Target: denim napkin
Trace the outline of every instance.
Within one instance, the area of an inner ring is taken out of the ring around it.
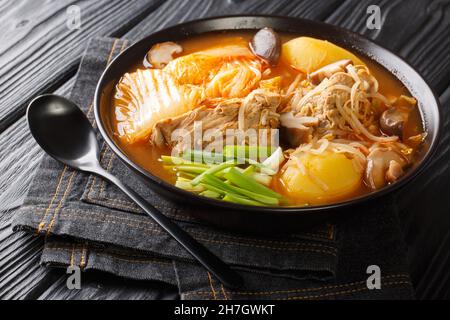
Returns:
[[[44,156],[25,201],[15,218],[14,226],[15,230],[25,230],[47,237],[41,261],[44,266],[78,266],[85,271],[96,269],[131,279],[160,281],[177,286],[182,299],[312,299],[379,298],[412,298],[412,290],[405,258],[405,254],[395,210],[388,199],[353,216],[338,223],[329,223],[301,233],[268,238],[228,232],[204,224],[189,213],[195,210],[207,210],[173,202],[161,197],[139,181],[119,160],[102,141],[101,163],[105,168],[131,186],[165,214],[175,221],[206,247],[243,275],[246,286],[238,291],[228,290],[208,272],[195,262],[189,254],[115,187],[97,177],[75,171],[58,163],[49,157]],[[94,124],[92,102],[96,84],[102,72],[115,56],[125,49],[129,43],[125,40],[106,38],[97,38],[91,40],[82,60],[70,98],[83,109]],[[369,290],[366,281],[368,277],[367,268],[374,265],[380,269],[381,289]]]

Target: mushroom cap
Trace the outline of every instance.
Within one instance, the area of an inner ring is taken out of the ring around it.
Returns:
[[[255,55],[268,62],[270,65],[275,66],[278,62],[280,56],[281,50],[281,41],[279,36],[273,29],[265,27],[257,32],[252,39],[250,43],[250,47],[252,51]]]
[[[178,44],[174,42],[165,42],[161,43],[158,43],[152,46],[148,52],[146,56],[147,61],[151,67],[160,69],[166,66],[169,62],[173,60],[173,56],[182,52],[183,48]]]
[[[392,179],[393,175],[391,174],[387,175],[389,169],[394,170],[398,173],[399,166],[402,170],[408,163],[406,158],[398,152],[392,148],[386,147],[376,147],[371,151],[367,157],[367,164],[365,178],[365,182],[371,189],[375,190],[380,188],[384,186],[389,182],[393,182]],[[396,179],[398,179],[400,175],[396,174]]]
[[[393,135],[401,137],[403,136],[403,129],[406,122],[408,118],[408,113],[401,109],[397,107],[391,107],[383,112],[379,120],[381,129],[385,134],[389,135]]]

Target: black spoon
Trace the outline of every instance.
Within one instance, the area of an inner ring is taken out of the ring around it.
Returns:
[[[83,112],[72,102],[63,97],[55,95],[43,95],[34,99],[28,106],[27,117],[30,130],[33,136],[40,146],[51,156],[71,168],[95,174],[116,185],[144,211],[151,217],[174,238],[207,269],[225,285],[231,288],[237,288],[242,286],[243,282],[242,278],[228,266],[199,243],[177,225],[150,204],[134,191],[101,167],[99,160],[100,151],[95,132],[90,122]]]

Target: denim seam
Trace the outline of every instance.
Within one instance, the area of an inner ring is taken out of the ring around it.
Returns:
[[[126,262],[147,264],[154,263],[168,265],[172,265],[172,263],[170,262],[161,261],[157,259],[148,259],[144,260],[130,259],[123,258],[113,254],[105,253],[96,253],[96,255],[114,259]],[[65,247],[47,247],[46,249],[55,251],[62,250],[71,253],[70,264],[72,267],[74,264],[75,251],[75,247],[74,245],[72,249]]]
[[[133,220],[128,218],[117,217],[111,216],[106,219],[101,219],[92,216],[98,214],[94,212],[90,212],[89,216],[85,214],[81,214],[80,211],[70,209],[66,208],[60,215],[65,217],[72,218],[76,217],[87,220],[93,220],[106,223],[110,223],[128,226],[135,229],[139,229],[149,231],[153,231],[156,233],[161,234],[166,233],[158,228],[154,228],[144,227],[140,225],[144,223],[144,221]],[[308,251],[327,254],[333,256],[337,256],[336,253],[324,250],[319,250],[312,248],[307,245],[303,248],[287,247],[274,247],[251,244],[235,242],[224,241],[208,239],[204,238],[198,238],[199,240],[203,240],[207,242],[243,246],[270,249],[278,251]],[[136,224],[120,221],[120,219],[132,222],[136,222]],[[199,233],[195,231],[191,231],[192,234],[196,235]]]
[[[63,198],[65,201],[65,196],[70,188],[72,180],[77,171],[73,171],[72,175],[70,177],[68,185],[66,187],[64,194],[59,203],[57,209],[55,209],[55,211],[47,230],[47,236],[51,231],[53,226],[56,220],[58,211],[58,208],[61,208],[63,202]],[[107,60],[107,65],[108,65],[112,57],[115,50],[116,45],[119,39],[115,39],[113,42],[112,47],[111,45],[109,56]],[[93,102],[92,102],[89,108],[87,115],[87,117],[89,117],[92,111],[93,107]]]
[[[125,257],[123,256],[130,257],[140,259],[148,259],[148,256],[143,255],[129,254],[129,251],[127,252],[112,249],[108,249],[101,252],[96,252],[99,253],[103,253],[119,257]],[[60,244],[58,245],[49,244],[45,246],[45,249],[53,249],[58,250],[56,249],[67,250],[71,250],[73,247],[78,248],[82,247],[82,245],[78,244],[69,245],[71,244],[63,245]],[[154,258],[157,259],[157,257]]]
[[[46,233],[46,235],[49,235],[56,221],[58,214],[60,211],[64,203],[69,191],[71,188],[73,179],[76,175],[77,171],[73,170],[70,176],[64,192],[63,195],[60,200],[57,207],[55,209],[51,220],[48,226]]]
[[[327,297],[340,295],[344,294],[360,292],[368,290],[367,286],[364,286],[364,287],[352,289],[350,290],[346,290],[335,292],[317,295],[303,296],[297,296],[278,299],[275,300],[300,300],[315,299]],[[384,287],[388,287],[392,286],[405,284],[406,285],[410,285],[410,282],[404,281],[396,281],[394,282],[388,282],[383,284]]]
[[[247,296],[266,295],[286,294],[293,293],[298,293],[315,291],[331,289],[336,289],[354,286],[363,284],[367,281],[365,280],[362,281],[354,282],[337,285],[330,285],[318,287],[311,288],[307,288],[288,290],[264,291],[256,292],[258,291],[250,292],[239,292],[227,291],[228,294],[237,295]],[[409,284],[409,276],[408,274],[397,274],[393,275],[389,275],[382,278],[383,279],[392,279],[401,280],[401,278],[405,279],[405,282]],[[187,296],[192,295],[206,295],[211,293],[207,291],[196,291],[194,292],[190,292],[183,294]]]
[[[66,166],[65,165],[59,176],[58,182],[56,188],[55,187],[55,192],[51,199],[47,208],[42,216],[42,217],[38,226],[37,232],[39,233],[42,229],[44,229],[45,224],[45,220],[47,216],[50,211],[52,205],[56,198],[59,193],[59,190],[61,186],[61,184],[63,180],[64,175],[68,167]]]
[[[208,280],[211,290],[212,296],[213,296],[213,300],[217,300],[216,292],[212,283],[212,279],[210,274],[209,271],[205,271],[207,272]]]

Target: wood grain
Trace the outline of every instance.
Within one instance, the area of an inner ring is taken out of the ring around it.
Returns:
[[[380,1],[366,0],[348,0],[334,12],[326,21],[360,33],[376,41],[387,48],[392,50],[404,58],[421,72],[438,94],[442,93],[450,84],[450,39],[449,35],[450,21],[450,1],[431,0],[427,1],[385,0]],[[379,5],[382,17],[382,26],[380,30],[371,30],[366,27],[366,21],[369,16],[367,12],[367,7],[373,4]]]
[[[120,36],[144,16],[157,7],[162,2],[158,0],[146,0],[124,1],[119,0],[81,1],[68,0],[48,1],[44,4],[40,1],[16,0],[5,2],[2,9],[0,48],[0,132],[4,130],[24,113],[25,107],[30,98],[40,93],[52,91],[65,82],[75,71],[86,44],[90,37],[107,35]],[[81,11],[81,28],[77,30],[71,30],[66,26],[67,18],[66,8],[72,5],[78,5]]]
[[[135,281],[116,277],[106,273],[92,271],[87,273],[82,274],[81,282],[82,290],[68,290],[66,283],[67,277],[63,272],[59,272],[60,278],[56,281],[46,290],[40,295],[39,300],[71,299],[78,300],[154,300],[156,299],[173,300],[178,298],[177,289],[169,285],[155,282],[143,281]]]
[[[180,22],[208,16],[243,13],[267,13],[319,19],[362,33],[403,56],[421,70],[436,90],[440,93],[446,115],[445,133],[440,149],[439,155],[428,171],[428,175],[414,194],[425,193],[422,197],[408,197],[404,204],[403,219],[410,228],[405,230],[414,268],[413,277],[425,296],[434,296],[427,291],[426,281],[436,283],[432,277],[442,266],[438,261],[448,261],[445,255],[445,245],[440,243],[446,237],[432,232],[437,220],[445,226],[450,226],[445,218],[450,203],[435,190],[449,190],[450,175],[448,165],[450,136],[448,111],[450,107],[448,23],[449,1],[383,1],[363,0],[327,1],[308,0],[304,1],[215,0],[172,0],[147,6],[148,2],[133,1],[144,8],[146,18],[136,25],[136,20],[143,17],[136,8],[125,8],[116,1],[111,1],[93,11],[91,2],[81,3],[89,14],[86,19],[87,30],[80,30],[80,34],[71,34],[63,26],[64,7],[81,1],[65,1],[60,6],[34,8],[32,13],[23,10],[24,2],[19,2],[19,9],[13,8],[13,1],[0,3],[3,19],[0,23],[0,27],[13,29],[16,35],[0,34],[0,123],[0,132],[16,119],[20,119],[0,135],[0,244],[0,298],[35,298],[39,296],[43,299],[86,298],[155,298],[154,293],[138,284],[130,290],[120,289],[116,278],[88,278],[84,289],[80,292],[71,292],[65,287],[65,274],[38,267],[39,251],[43,241],[23,234],[12,234],[8,225],[15,208],[21,203],[41,152],[27,133],[25,121],[22,116],[25,103],[38,93],[50,91],[72,75],[78,62],[87,36],[95,34],[118,34],[135,41],[157,30]],[[382,30],[368,30],[365,24],[367,17],[366,9],[369,4],[378,4],[381,9],[383,25]],[[434,295],[442,296],[448,293],[448,276]],[[70,60],[60,56],[69,45],[75,52],[69,52]],[[134,15],[138,17],[130,24],[126,18]],[[105,12],[115,19],[105,19]],[[433,255],[438,262],[425,265],[429,261],[433,262]],[[23,79],[27,73],[33,76],[29,79]],[[432,212],[430,219],[423,212]],[[41,70],[43,75],[37,75],[35,70]],[[47,65],[54,60],[56,65]],[[47,48],[48,54],[41,47]]]
[[[323,20],[344,1],[342,0],[334,0],[324,1],[310,0],[298,1],[282,0],[272,1],[250,0],[226,0],[222,1],[214,0],[168,0],[146,18],[141,23],[124,35],[128,39],[136,41],[156,31],[169,26],[183,22],[202,18],[222,15],[241,14],[271,14],[295,17],[300,17],[312,19]]]
[[[419,298],[435,298],[450,295],[450,276],[448,272],[450,265],[450,257],[447,250],[450,246],[450,216],[448,211],[450,207],[450,198],[447,194],[450,187],[450,87],[445,91],[441,96],[442,112],[444,124],[440,143],[435,156],[430,164],[420,177],[401,191],[398,196],[400,208],[402,208],[400,215],[409,252],[409,257],[412,268],[412,278],[417,284]]]
[[[36,292],[41,293],[41,286],[45,288],[55,279],[50,269],[41,267],[39,263],[44,240],[24,232],[12,233],[11,222],[16,208],[22,204],[36,169],[42,156],[43,152],[32,137],[28,129],[25,117],[21,118],[0,135],[0,166],[1,170],[0,187],[0,299],[12,299],[33,298]],[[67,97],[76,78],[72,78],[54,93]]]

